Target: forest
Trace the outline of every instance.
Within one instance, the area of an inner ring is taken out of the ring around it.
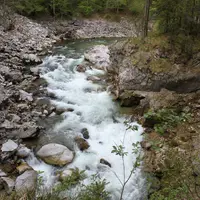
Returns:
[[[197,36],[200,31],[200,0],[133,0],[50,0],[12,0],[6,1],[4,0],[4,4],[9,4],[16,11],[21,14],[32,17],[44,15],[49,15],[58,18],[68,18],[86,16],[90,16],[95,13],[113,13],[117,14],[124,13],[128,13],[134,16],[139,15],[145,21],[151,20],[155,22],[157,30],[162,33],[167,33],[176,36],[180,34],[187,37],[192,36]]]

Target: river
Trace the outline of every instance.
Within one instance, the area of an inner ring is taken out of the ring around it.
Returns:
[[[72,163],[64,168],[78,168],[85,171],[87,177],[85,183],[89,183],[92,175],[97,174],[109,183],[106,188],[112,195],[112,200],[118,200],[119,198],[122,186],[119,180],[123,181],[124,177],[123,164],[122,159],[117,155],[111,152],[114,146],[122,144],[124,138],[125,151],[129,153],[125,157],[125,176],[128,177],[137,155],[132,154],[132,144],[142,140],[142,136],[143,128],[134,121],[131,125],[137,125],[139,130],[128,130],[124,122],[129,117],[120,114],[119,107],[112,99],[112,97],[106,89],[106,85],[105,81],[94,83],[86,79],[89,75],[101,77],[105,75],[104,71],[93,68],[88,70],[84,73],[76,72],[76,66],[84,61],[83,53],[91,47],[97,44],[107,44],[112,42],[104,40],[81,40],[68,42],[64,45],[56,46],[53,51],[53,55],[45,57],[42,66],[42,72],[41,76],[48,82],[48,91],[54,94],[55,98],[50,101],[58,108],[66,109],[70,109],[74,112],[64,112],[60,121],[54,124],[50,134],[48,136],[48,140],[62,144],[75,151],[75,158]],[[123,198],[125,200],[143,200],[145,180],[140,169],[137,169],[126,186]],[[55,182],[56,178],[55,173],[57,168],[46,164],[32,156],[27,162],[36,170],[43,171],[42,175],[46,186],[51,187]],[[73,142],[74,136],[81,136],[81,129],[86,128],[89,132],[89,139],[87,139],[90,146],[86,151],[80,151]],[[99,163],[102,157],[112,165],[110,167]]]

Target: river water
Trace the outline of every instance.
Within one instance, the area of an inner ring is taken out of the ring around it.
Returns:
[[[90,178],[93,174],[97,174],[109,183],[106,188],[112,195],[112,200],[118,200],[122,187],[119,178],[122,182],[124,178],[123,164],[122,159],[117,155],[111,153],[114,145],[121,145],[124,138],[125,151],[129,153],[125,158],[125,176],[128,177],[132,168],[136,155],[132,154],[132,144],[142,140],[142,136],[143,128],[136,123],[131,123],[138,126],[138,131],[127,130],[124,122],[129,116],[120,115],[118,105],[113,101],[111,96],[105,88],[105,82],[97,84],[87,80],[87,77],[93,75],[101,77],[106,74],[103,70],[89,69],[84,73],[76,72],[76,66],[84,60],[83,52],[89,48],[97,44],[107,44],[109,41],[101,40],[90,40],[81,41],[68,42],[66,45],[58,46],[54,49],[53,55],[46,57],[42,65],[42,72],[41,76],[45,78],[48,83],[48,91],[54,94],[55,98],[50,101],[57,107],[67,109],[73,109],[73,112],[64,112],[60,121],[54,125],[52,131],[53,135],[48,135],[56,140],[57,143],[64,144],[75,151],[75,158],[73,162],[64,168],[78,168],[85,171],[87,175],[85,182],[86,184],[90,182]],[[143,200],[145,180],[139,168],[137,169],[126,186],[123,198],[125,200]],[[32,156],[27,162],[36,170],[44,171],[42,176],[45,180],[45,185],[49,186],[53,185],[56,178],[54,174],[57,168],[46,164]],[[81,152],[74,144],[72,139],[76,136],[81,136],[81,130],[86,127],[89,132],[89,139],[87,140],[90,146],[88,150]],[[111,168],[100,163],[101,158],[105,159],[111,164]],[[56,141],[52,139],[54,143]]]

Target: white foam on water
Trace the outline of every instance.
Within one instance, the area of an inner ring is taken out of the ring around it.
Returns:
[[[137,155],[132,154],[132,144],[142,140],[142,136],[143,128],[136,123],[132,124],[138,126],[138,131],[126,130],[127,127],[124,125],[125,117],[119,116],[118,115],[116,106],[108,92],[104,91],[98,92],[102,85],[95,84],[87,80],[87,75],[100,75],[105,73],[100,70],[88,70],[84,73],[80,73],[74,70],[75,66],[83,61],[83,57],[76,59],[66,58],[63,56],[50,56],[45,59],[43,65],[43,76],[47,81],[49,85],[48,90],[54,93],[58,100],[51,101],[58,107],[65,108],[73,108],[74,112],[68,112],[64,113],[64,120],[60,123],[55,125],[55,131],[58,132],[69,128],[73,130],[74,136],[79,135],[82,128],[87,128],[89,132],[90,137],[88,140],[90,147],[87,151],[81,152],[76,147],[76,155],[74,161],[66,167],[73,168],[77,167],[81,170],[86,170],[88,176],[99,173],[102,178],[109,182],[107,189],[112,195],[112,200],[118,200],[122,187],[119,180],[123,181],[124,176],[123,169],[123,163],[121,157],[111,153],[113,146],[122,144],[125,133],[125,138],[124,142],[125,150],[128,154],[125,158],[125,176],[128,177],[132,169],[136,156]],[[123,199],[128,200],[137,200],[141,199],[142,188],[144,183],[144,178],[142,177],[140,169],[137,169],[126,186]],[[40,170],[44,170],[46,175],[46,179],[51,179],[50,174],[53,167],[48,168],[46,164],[40,163],[41,164],[31,165]],[[106,159],[111,165],[111,168],[105,165],[100,164],[100,158]],[[89,88],[90,92],[86,92]],[[116,120],[112,120],[114,116]],[[116,176],[117,173],[118,179]]]
[[[54,183],[56,179],[56,175],[55,177],[54,172],[55,171],[54,167],[47,164],[42,161],[37,159],[33,153],[31,153],[27,159],[26,160],[26,161],[34,170],[38,172],[40,178],[41,176],[42,178],[42,182],[43,180],[44,187],[43,189],[51,188]]]

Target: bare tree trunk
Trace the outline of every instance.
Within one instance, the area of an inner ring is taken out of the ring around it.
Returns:
[[[148,36],[148,29],[149,15],[150,8],[151,0],[146,0],[145,4],[144,13],[143,29],[142,32],[142,38],[144,38]]]
[[[55,20],[56,15],[55,4],[55,0],[52,0],[52,8],[54,20]]]

